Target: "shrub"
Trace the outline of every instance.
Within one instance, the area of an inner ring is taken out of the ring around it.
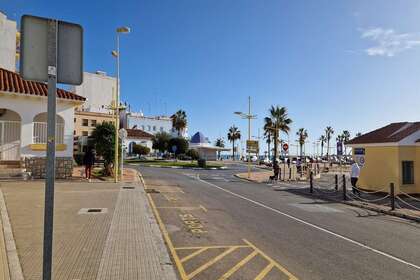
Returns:
[[[204,159],[198,159],[198,166],[202,168],[206,168],[206,160]]]
[[[168,144],[171,138],[171,137],[168,133],[164,132],[158,132],[153,138],[152,140],[153,144],[153,149],[158,150],[162,153],[163,153],[168,150]]]
[[[193,149],[189,149],[188,151],[187,149],[186,155],[192,158],[192,160],[197,160],[199,159],[199,155],[198,151]]]
[[[176,147],[175,154],[177,155],[186,153],[188,149],[188,145],[189,145],[187,140],[181,137],[177,137],[169,140],[168,147],[172,153],[173,151],[173,147]]]
[[[105,122],[96,126],[92,133],[92,141],[94,145],[97,155],[102,157],[104,161],[104,172],[106,176],[111,175],[112,173],[112,168],[114,163],[115,151],[115,140],[116,130],[114,124]]]
[[[139,144],[134,144],[132,150],[134,154],[142,155],[146,155],[150,153],[150,148],[147,147]]]

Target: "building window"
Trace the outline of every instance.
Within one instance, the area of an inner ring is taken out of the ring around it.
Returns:
[[[96,127],[97,123],[97,121],[95,120],[91,120],[91,125],[92,127]]]
[[[156,126],[153,126],[153,131],[156,131]]]
[[[412,161],[403,161],[402,164],[402,176],[403,184],[414,184],[414,162]]]
[[[74,118],[74,123],[76,123],[76,118]]]
[[[148,125],[148,131],[151,131],[151,127],[152,126]]]
[[[82,136],[88,136],[88,131],[82,131]]]
[[[160,131],[163,132],[164,130],[164,128],[162,127],[160,127]]]
[[[142,130],[144,131],[145,130],[145,126],[143,124],[142,126]]]
[[[89,119],[82,119],[82,126],[88,126],[88,122],[89,124],[88,120]]]
[[[36,144],[46,144],[47,142],[47,113],[40,113],[33,118],[33,140],[32,142]],[[57,115],[56,118],[56,143],[59,144],[63,144],[64,142],[64,120],[61,116]]]

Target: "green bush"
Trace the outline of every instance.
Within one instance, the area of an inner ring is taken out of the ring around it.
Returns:
[[[146,155],[150,153],[150,148],[147,147],[139,144],[134,144],[132,150],[134,154],[141,155]]]
[[[170,139],[168,144],[168,148],[170,152],[173,152],[173,148],[175,145],[176,149],[175,154],[177,155],[184,154],[187,152],[189,143],[188,142],[187,140],[181,137],[175,137],[177,138],[172,138]]]
[[[186,155],[192,158],[192,160],[198,160],[199,158],[199,154],[197,150],[193,149],[188,149],[186,153]]]
[[[206,160],[204,159],[198,159],[198,166],[202,168],[206,168]]]
[[[106,122],[103,123],[96,126],[92,133],[92,141],[94,145],[97,155],[102,157],[104,161],[104,171],[107,176],[112,174],[112,169],[114,161],[115,153],[115,142],[116,130],[114,124]]]

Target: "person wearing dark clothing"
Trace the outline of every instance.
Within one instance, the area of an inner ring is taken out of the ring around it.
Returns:
[[[85,154],[83,159],[83,163],[85,166],[85,174],[86,178],[90,181],[91,177],[92,167],[94,165],[95,157],[93,150],[94,149],[89,148]]]
[[[279,178],[279,176],[280,168],[278,163],[277,160],[274,162],[273,169],[274,174],[270,179],[274,180],[278,180]]]

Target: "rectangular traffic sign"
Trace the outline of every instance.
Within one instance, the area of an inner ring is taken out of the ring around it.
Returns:
[[[20,69],[23,79],[44,82],[48,82],[48,69],[47,60],[48,54],[47,50],[48,34],[48,22],[53,19],[42,18],[34,16],[24,15],[21,20],[21,44],[20,48],[21,52],[20,65]],[[77,24],[61,21],[57,21],[57,65],[56,69],[50,69],[55,73],[49,73],[57,76],[57,83],[80,85],[83,80],[83,30],[81,26]]]

